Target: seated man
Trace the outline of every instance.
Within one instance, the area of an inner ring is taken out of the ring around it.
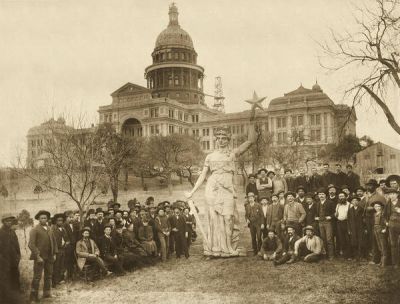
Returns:
[[[111,235],[111,226],[107,224],[107,225],[104,226],[104,233],[103,237],[99,240],[99,244],[101,257],[106,262],[111,264],[111,266],[117,275],[124,275],[125,273],[122,267],[122,259],[118,256],[117,251],[116,245]]]
[[[82,237],[81,240],[77,241],[76,245],[77,265],[81,271],[87,262],[92,263],[98,265],[103,275],[108,275],[112,273],[107,270],[104,264],[103,260],[99,257],[100,253],[98,248],[95,242],[89,237],[91,230],[89,227],[84,227],[81,232]]]
[[[279,238],[280,237],[277,237],[274,230],[270,229],[268,232],[267,237],[263,239],[261,249],[259,253],[259,256],[268,261],[269,260],[273,261],[280,258],[282,251],[282,243]]]
[[[297,259],[302,257],[305,262],[315,262],[319,261],[321,257],[325,252],[323,242],[321,238],[315,235],[315,231],[313,226],[309,225],[304,228],[305,236],[299,239],[295,243],[294,254]]]
[[[118,223],[116,227],[116,233],[112,238],[116,246],[116,251],[119,258],[122,262],[123,268],[129,270],[133,270],[133,267],[136,261],[136,257],[133,253],[129,251],[128,247],[124,241],[123,236],[123,230],[124,226],[122,223]]]
[[[287,234],[285,237],[283,244],[283,250],[282,257],[274,261],[274,266],[287,263],[289,264],[294,262],[295,261],[295,257],[294,253],[295,249],[294,247],[296,242],[299,238],[294,227],[289,225],[287,227]]]

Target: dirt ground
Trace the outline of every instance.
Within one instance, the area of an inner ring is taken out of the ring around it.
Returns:
[[[188,303],[193,304],[202,303],[400,303],[400,271],[395,272],[391,267],[383,269],[379,267],[368,265],[366,261],[358,263],[339,259],[332,261],[323,261],[317,264],[299,263],[274,267],[271,263],[259,260],[250,253],[247,257],[205,260],[202,255],[201,236],[199,232],[199,237],[190,250],[191,255],[189,259],[177,259],[173,257],[165,263],[132,272],[123,277],[110,277],[88,284],[80,281],[61,286],[54,290],[55,299],[42,301],[42,303],[97,304],[102,303]],[[47,207],[53,212],[65,208],[71,208],[75,206],[64,199],[49,197],[38,200],[24,200],[18,202],[15,211],[25,208],[31,211]],[[166,199],[171,201],[183,198],[183,191],[190,187],[176,187],[172,196],[164,189],[156,192],[122,193],[121,200],[124,208],[128,198],[135,196],[141,201],[150,194],[156,198],[156,202]],[[25,250],[23,231],[18,231],[19,237],[23,251],[23,259],[21,263],[21,272],[25,295],[29,295],[29,287],[32,274],[32,263],[28,260],[29,250]],[[249,231],[244,226],[243,194],[240,194],[239,208],[242,226],[241,246],[251,248]],[[200,214],[204,214],[203,199],[203,192],[201,188],[194,198],[195,203],[199,206]]]

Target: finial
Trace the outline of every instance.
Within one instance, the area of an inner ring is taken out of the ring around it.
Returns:
[[[177,7],[173,1],[169,7],[169,25],[179,25],[178,20],[178,15],[179,15]]]

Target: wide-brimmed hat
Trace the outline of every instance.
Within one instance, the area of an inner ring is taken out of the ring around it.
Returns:
[[[248,178],[256,178],[256,175],[254,174],[250,174],[249,173]]]
[[[315,195],[314,193],[309,192],[305,194],[305,198],[310,198],[314,199]]]
[[[390,181],[393,180],[397,181],[398,184],[400,184],[400,176],[398,175],[391,175],[387,177],[386,180],[386,186],[389,187],[390,187]]]
[[[315,230],[313,226],[309,225],[303,228],[303,232],[307,232],[305,231],[310,230],[314,232],[315,232]]]
[[[393,193],[397,193],[398,195],[399,191],[397,189],[389,187],[385,188],[384,187],[383,192],[386,194]]]
[[[345,184],[341,186],[340,189],[341,190],[347,189],[350,190],[349,186]]]
[[[375,179],[369,179],[367,183],[364,184],[367,185],[371,185],[377,187],[379,186],[377,180]]]
[[[350,203],[353,199],[355,199],[358,201],[361,201],[361,198],[356,195],[352,196],[349,198]]]
[[[296,189],[296,193],[297,192],[302,189],[305,193],[306,189],[305,188],[303,185],[299,185]]]
[[[50,217],[50,212],[49,212],[45,210],[41,210],[35,215],[35,219],[38,220],[41,215],[46,215],[49,220],[51,216]]]
[[[272,171],[270,171],[266,174],[268,175],[272,173],[274,175],[276,175],[274,171],[270,170]]]
[[[112,206],[114,208],[116,207],[120,208],[121,206],[121,204],[117,202],[113,203]]]
[[[296,195],[294,192],[289,191],[285,193],[284,197],[286,198],[290,195],[292,195],[295,199]]]
[[[63,220],[64,221],[65,221],[65,217],[66,218],[64,213],[58,213],[54,215],[53,214],[52,222],[55,223],[56,223],[56,222],[58,218],[62,218]]]
[[[100,206],[98,209],[97,207],[95,212],[96,214],[100,213],[104,213],[104,211]]]
[[[359,190],[363,191],[364,193],[366,190],[364,187],[360,186],[356,187],[354,190],[354,192],[357,192]]]
[[[86,226],[87,227],[82,228],[80,232],[81,234],[85,231],[89,231],[87,232],[91,233],[91,228]]]
[[[257,173],[260,174],[261,174],[262,171],[264,171],[267,175],[268,171],[268,170],[264,168],[262,168],[258,170]]]
[[[322,187],[321,187],[317,189],[316,194],[322,193],[327,194],[327,189],[326,189]]]
[[[1,222],[4,223],[4,222],[9,220],[13,221],[16,220],[16,217],[14,216],[10,213],[7,213],[3,214],[1,218]]]
[[[328,191],[330,190],[328,189],[335,188],[336,191],[340,190],[339,189],[336,185],[332,184],[329,184],[326,189]]]
[[[250,196],[255,197],[255,194],[252,192],[248,192],[246,196],[248,198]]]

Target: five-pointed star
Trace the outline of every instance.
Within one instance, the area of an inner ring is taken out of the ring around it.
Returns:
[[[265,97],[259,98],[256,93],[254,90],[253,97],[251,100],[244,100],[248,103],[252,105],[252,109],[259,108],[262,110],[264,110],[261,103],[267,98]]]

